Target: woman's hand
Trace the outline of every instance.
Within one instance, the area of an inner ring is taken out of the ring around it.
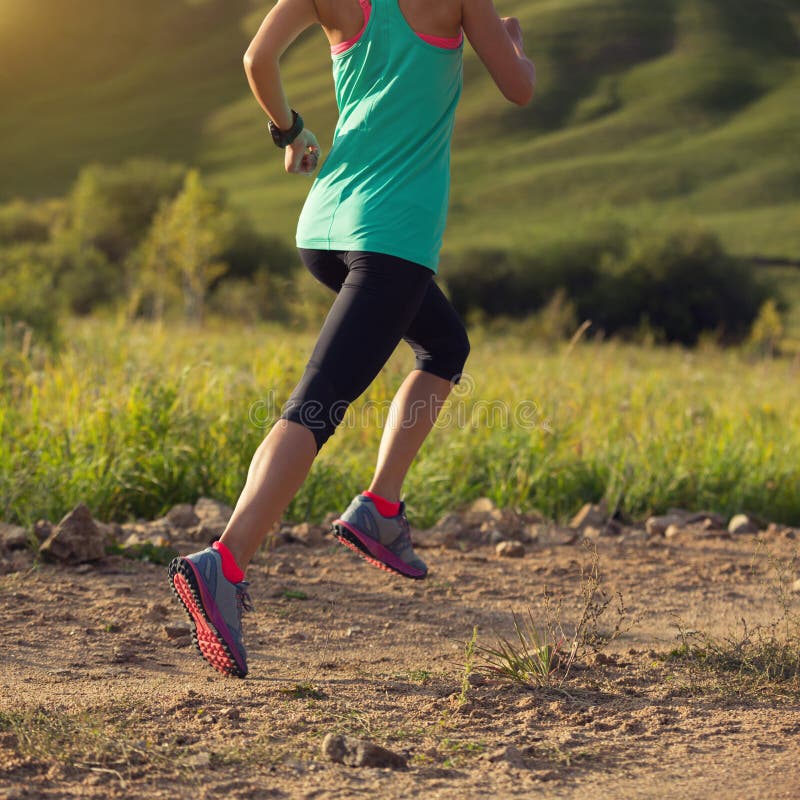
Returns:
[[[316,169],[320,153],[320,148],[316,138],[310,130],[304,128],[293,142],[285,148],[285,168],[288,173],[311,175]]]

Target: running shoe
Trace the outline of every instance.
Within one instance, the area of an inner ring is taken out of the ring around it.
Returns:
[[[248,672],[246,651],[243,643],[241,618],[244,611],[253,611],[253,605],[247,590],[249,584],[245,580],[234,585],[223,576],[220,553],[210,547],[200,552],[184,557],[174,558],[169,567],[169,579],[174,592],[185,608],[194,626],[192,637],[195,645],[203,658],[216,670],[226,675],[243,678]]]
[[[383,570],[414,579],[422,579],[426,577],[428,569],[426,565],[414,552],[410,536],[409,526],[405,513],[405,504],[401,502],[399,514],[392,517],[385,517],[380,514],[371,499],[359,494],[353,500],[341,517],[332,522],[333,533],[341,543],[353,550],[371,564]]]

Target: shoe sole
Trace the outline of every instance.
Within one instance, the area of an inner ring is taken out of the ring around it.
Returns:
[[[412,572],[402,569],[412,570],[380,543],[369,538],[369,542],[363,540],[361,534],[339,518],[332,523],[332,532],[339,542],[356,553],[370,564],[386,572],[415,580],[423,580],[427,575],[427,571],[423,572],[416,571]]]
[[[247,668],[238,662],[230,646],[215,625],[208,610],[213,602],[204,590],[189,560],[180,557],[173,560],[169,567],[169,577],[172,590],[185,609],[194,627],[192,631],[192,640],[199,653],[208,664],[223,675],[244,678],[247,673]]]

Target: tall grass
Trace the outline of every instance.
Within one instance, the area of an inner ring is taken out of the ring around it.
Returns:
[[[751,363],[735,351],[642,348],[610,342],[584,342],[572,348],[534,344],[518,331],[492,335],[476,329],[466,378],[445,410],[449,423],[437,425],[405,483],[412,522],[426,526],[446,511],[486,494],[498,503],[564,518],[585,502],[607,498],[612,508],[636,517],[677,505],[731,513],[745,509],[788,524],[800,524],[800,407],[796,402],[798,363],[786,360]],[[56,519],[81,499],[102,519],[157,515],[178,501],[191,501],[204,494],[232,502],[240,490],[252,453],[299,377],[313,342],[313,334],[264,326],[217,325],[201,330],[85,319],[68,325],[60,355],[4,353],[0,367],[0,518],[29,523],[40,517]],[[288,511],[291,518],[316,520],[339,508],[368,483],[381,431],[376,423],[413,360],[401,347],[373,385],[353,407],[343,426],[324,448],[308,480]]]

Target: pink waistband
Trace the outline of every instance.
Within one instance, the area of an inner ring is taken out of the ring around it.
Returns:
[[[371,13],[371,4],[366,0],[359,0],[364,16],[364,21],[360,30],[356,36],[344,42],[331,46],[331,51],[332,55],[338,55],[347,51],[360,40],[369,21]],[[442,37],[419,33],[415,33],[419,38],[431,45],[445,49],[457,49],[461,44],[463,40],[463,31],[461,31],[457,37]]]

